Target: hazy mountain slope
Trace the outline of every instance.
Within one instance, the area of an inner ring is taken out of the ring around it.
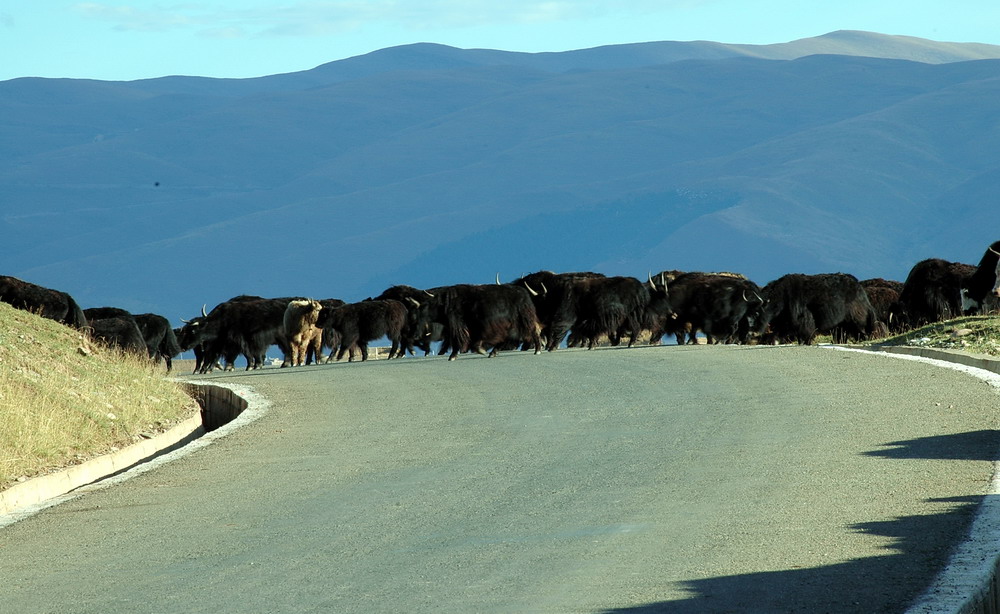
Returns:
[[[925,63],[943,63],[982,59],[1000,59],[1000,46],[971,43],[951,43],[857,31],[839,31],[820,36],[772,45],[729,44],[707,41],[661,41],[609,46],[562,52],[526,53],[479,49],[462,50],[446,46],[425,43],[391,48],[323,65],[305,73],[267,77],[273,81],[306,78],[325,83],[359,78],[387,71],[447,69],[504,65],[515,66],[551,72],[566,72],[588,70],[613,70],[657,65],[689,60],[715,60],[739,57],[788,60],[818,54],[827,54],[907,60]]]
[[[762,284],[786,272],[848,271],[857,275],[903,278],[914,261],[931,256],[975,262],[997,233],[993,202],[1000,178],[1000,136],[995,118],[1000,60],[948,61],[997,51],[996,47],[952,44],[841,31],[815,39],[762,47],[698,43],[649,43],[554,54],[524,54],[420,45],[389,49],[299,73],[250,80],[168,79],[122,83],[27,79],[0,83],[0,231],[6,247],[3,272],[71,292],[83,306],[112,305],[162,313],[175,321],[239,293],[361,299],[397,282],[423,286],[462,282],[489,282],[499,270],[505,280],[536,269],[588,269],[635,275],[667,268],[743,271]],[[863,52],[925,58],[923,62],[852,57]],[[813,50],[847,55],[808,55]]]

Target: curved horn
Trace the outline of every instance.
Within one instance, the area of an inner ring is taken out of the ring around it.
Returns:
[[[501,285],[499,273],[499,271],[496,275],[496,283],[497,285]]]
[[[428,290],[423,290],[424,293],[429,297],[433,298],[436,296],[430,292],[426,291]]]
[[[650,286],[653,290],[656,290],[656,286],[651,276],[651,272],[652,271],[648,272],[648,282]]]
[[[749,301],[746,290],[744,288],[743,293],[743,299],[745,302],[749,302]]]
[[[190,322],[190,320],[186,320],[182,318],[181,317],[180,321],[185,324],[189,324]]]
[[[667,282],[665,278],[665,272],[661,272],[660,277],[661,284],[663,285],[665,290],[667,289]]]
[[[411,297],[406,297],[406,300],[411,303],[416,307],[419,308],[421,304],[417,301]]]
[[[208,315],[206,311],[207,304],[203,304],[202,311],[201,309],[202,317],[208,317]]]
[[[1000,256],[1000,251],[995,250],[992,246],[991,246],[987,248],[989,252],[990,252],[996,255]]]
[[[544,284],[544,282],[540,282],[540,285],[542,289],[542,293],[546,295],[547,295],[548,291]]]
[[[537,291],[533,290],[527,282],[523,282],[523,284],[528,291],[532,296],[538,296],[539,294]]]

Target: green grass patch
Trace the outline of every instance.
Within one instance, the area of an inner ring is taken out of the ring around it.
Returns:
[[[199,407],[179,383],[166,379],[164,367],[154,365],[147,359],[113,350],[91,340],[81,332],[0,302],[0,490],[24,479],[51,472],[121,448],[170,428],[199,411]]]

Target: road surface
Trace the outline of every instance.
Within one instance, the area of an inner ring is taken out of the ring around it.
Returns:
[[[13,613],[500,612],[706,613],[721,612],[899,612],[925,588],[962,537],[989,486],[1000,442],[996,392],[968,375],[924,364],[812,347],[667,347],[560,351],[550,354],[507,353],[493,359],[465,355],[456,362],[419,358],[204,376],[196,379],[249,385],[273,402],[267,415],[209,446],[112,488],[90,493],[0,530],[0,610]]]

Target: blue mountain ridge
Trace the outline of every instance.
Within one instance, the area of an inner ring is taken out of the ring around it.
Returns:
[[[994,198],[1000,181],[1000,130],[995,103],[1000,93],[1000,46],[940,42],[862,32],[839,32],[779,45],[757,46],[701,42],[641,43],[558,53],[532,54],[420,44],[386,49],[299,72],[242,80],[175,77],[127,82],[21,78],[0,83],[0,232],[6,247],[4,273],[72,293],[84,307],[109,305],[164,314],[175,323],[236,294],[361,299],[394,284],[487,283],[541,269],[598,271],[639,276],[664,269],[740,271],[762,284],[789,272],[848,272],[860,277],[904,278],[912,264],[929,256],[974,263],[1000,230]]]

